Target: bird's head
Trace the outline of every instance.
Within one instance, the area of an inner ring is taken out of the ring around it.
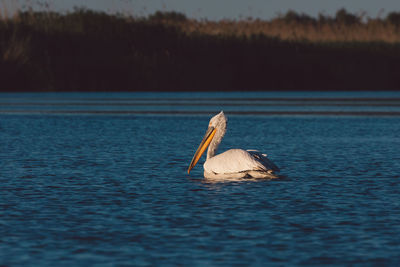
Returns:
[[[221,112],[214,116],[210,119],[208,127],[212,127],[218,129],[222,128],[226,128],[227,121],[227,117],[225,115],[223,111],[221,111]]]

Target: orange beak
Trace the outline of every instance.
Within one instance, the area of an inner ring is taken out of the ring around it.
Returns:
[[[190,174],[191,169],[195,166],[201,157],[204,152],[207,148],[212,140],[216,132],[216,128],[212,127],[209,127],[203,139],[195,153],[188,169],[188,174]]]

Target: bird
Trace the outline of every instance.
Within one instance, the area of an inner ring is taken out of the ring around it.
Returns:
[[[281,171],[273,162],[267,158],[267,155],[255,150],[231,149],[220,154],[216,155],[217,150],[226,132],[227,126],[227,118],[222,110],[221,112],[210,119],[207,130],[202,141],[201,142],[192,159],[188,169],[188,175],[195,166],[207,148],[208,147],[206,160],[203,166],[204,168],[204,177],[211,179],[245,178],[279,178],[279,176],[275,173]]]

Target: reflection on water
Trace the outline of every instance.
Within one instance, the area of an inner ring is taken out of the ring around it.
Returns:
[[[32,94],[0,94],[0,113],[15,114],[112,114],[137,114],[171,115],[194,114],[212,114],[222,110],[239,115],[373,115],[400,115],[400,93],[396,92],[334,92],[286,93],[269,92],[265,93],[195,93],[191,94],[179,93],[122,93],[118,94],[86,93],[70,93],[56,94],[52,93]]]
[[[203,181],[205,183],[215,184],[216,183],[221,183],[244,182],[255,182],[265,180],[273,180],[270,178],[251,178],[253,177],[247,178],[243,178],[227,177],[227,178],[220,179],[222,178],[204,178]],[[276,179],[280,179],[278,178],[273,178]]]
[[[10,266],[107,265],[151,266],[166,265],[204,266],[259,265],[398,265],[400,241],[397,234],[400,230],[400,118],[397,106],[398,93],[319,93],[259,94],[230,93],[211,94],[193,94],[195,105],[189,103],[190,94],[109,94],[76,94],[16,94],[0,95],[0,265]],[[223,108],[229,120],[227,133],[219,148],[220,152],[232,148],[257,149],[266,153],[281,169],[282,179],[238,180],[220,183],[203,179],[202,158],[188,177],[187,168],[208,124],[210,113]],[[319,113],[315,116],[299,116],[298,111],[281,116],[270,116],[266,111],[276,112],[292,106],[308,112],[309,106],[287,105],[313,96],[347,104],[363,101],[383,104],[374,110],[369,106],[344,106],[352,112],[359,110],[361,116],[342,116],[350,113],[338,113],[343,106],[334,106],[329,100],[315,100],[321,110],[333,109],[329,116]],[[119,106],[119,102],[149,103],[149,99],[174,105],[141,105]],[[242,105],[256,100],[249,98],[258,98],[260,113],[256,113],[251,105]],[[279,104],[268,105],[273,97],[285,99],[285,107]],[[381,116],[386,109],[383,103],[391,103],[391,116]],[[78,107],[69,104],[75,101],[81,103]],[[120,113],[108,113],[106,108]],[[136,100],[137,95],[147,100]],[[228,106],[236,101],[242,104]],[[97,105],[84,105],[93,102]]]

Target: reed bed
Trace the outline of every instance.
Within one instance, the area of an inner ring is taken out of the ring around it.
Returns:
[[[386,18],[364,18],[339,9],[335,17],[321,16],[314,18],[291,11],[284,15],[268,21],[253,19],[212,21],[191,19],[182,14],[174,12],[158,12],[146,17],[139,17],[123,14],[110,14],[83,9],[63,14],[51,11],[19,11],[12,14],[3,8],[0,13],[0,91],[141,91],[266,90],[400,90],[400,13],[391,12]]]

